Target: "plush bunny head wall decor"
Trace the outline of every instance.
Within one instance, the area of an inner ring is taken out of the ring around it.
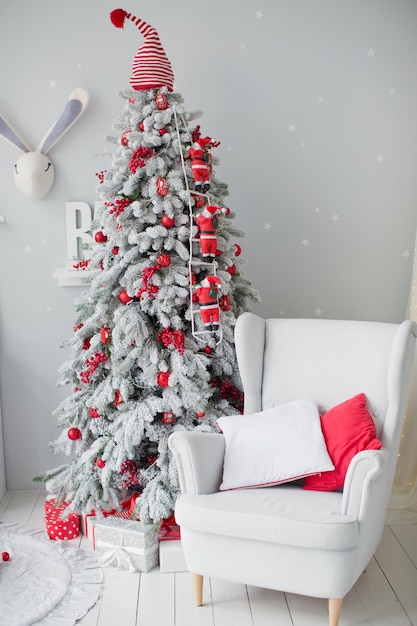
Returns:
[[[19,191],[29,198],[36,199],[44,197],[52,186],[54,179],[54,168],[52,163],[46,155],[55,144],[79,118],[85,110],[89,101],[89,93],[80,87],[72,91],[63,112],[53,125],[44,136],[36,150],[32,151],[7,121],[0,115],[0,135],[24,153],[17,161],[14,167],[14,181]]]

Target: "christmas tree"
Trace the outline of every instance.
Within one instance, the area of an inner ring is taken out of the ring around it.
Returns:
[[[234,213],[224,204],[228,186],[216,179],[211,151],[220,144],[211,137],[202,135],[199,125],[193,123],[202,113],[185,111],[181,95],[173,91],[173,72],[154,28],[119,8],[111,13],[112,24],[121,28],[126,18],[137,26],[145,39],[134,60],[130,88],[121,93],[124,108],[114,128],[118,135],[106,138],[116,145],[110,169],[99,174],[100,205],[95,216],[95,238],[89,264],[92,276],[90,285],[77,302],[74,332],[67,344],[72,356],[60,369],[61,383],[74,389],[54,411],[62,434],[51,444],[55,453],[63,452],[70,457],[69,463],[45,472],[41,478],[59,501],[70,502],[68,510],[79,511],[119,509],[123,500],[135,494],[135,515],[143,521],[158,521],[171,515],[178,489],[177,472],[166,442],[174,429],[216,431],[215,421],[219,416],[241,412],[243,399],[234,348],[234,327],[237,316],[259,298],[244,272],[241,250],[235,239],[244,234],[233,226]]]

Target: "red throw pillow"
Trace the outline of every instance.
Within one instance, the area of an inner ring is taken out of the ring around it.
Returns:
[[[358,452],[368,449],[380,449],[382,445],[381,441],[376,438],[376,430],[372,417],[366,409],[366,395],[362,393],[332,408],[321,417],[321,426],[329,455],[335,467],[334,470],[307,477],[304,484],[304,489],[324,491],[333,491],[343,488],[346,473],[351,460]]]

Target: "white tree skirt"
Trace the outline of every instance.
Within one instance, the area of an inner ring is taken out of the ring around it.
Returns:
[[[77,620],[81,619],[96,602],[101,592],[103,581],[103,572],[95,557],[64,542],[50,540],[45,532],[32,529],[24,525],[0,523],[0,626],[73,626]],[[10,561],[1,561],[1,554],[6,550],[10,555]]]

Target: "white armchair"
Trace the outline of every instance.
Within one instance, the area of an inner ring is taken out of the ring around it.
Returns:
[[[202,604],[203,575],[299,594],[329,599],[329,626],[337,626],[344,597],[351,589],[371,558],[381,539],[395,470],[406,398],[415,346],[416,326],[412,321],[398,324],[314,319],[263,319],[251,313],[244,313],[236,322],[235,339],[239,368],[245,395],[245,414],[253,414],[303,398],[315,400],[322,413],[357,394],[365,393],[367,402],[366,407],[373,419],[382,448],[364,450],[354,456],[347,471],[343,488],[336,491],[305,490],[301,481],[260,488],[220,490],[223,474],[226,447],[224,434],[212,434],[189,431],[174,432],[169,439],[169,445],[176,459],[181,487],[175,510],[187,566],[192,574],[196,604]]]

